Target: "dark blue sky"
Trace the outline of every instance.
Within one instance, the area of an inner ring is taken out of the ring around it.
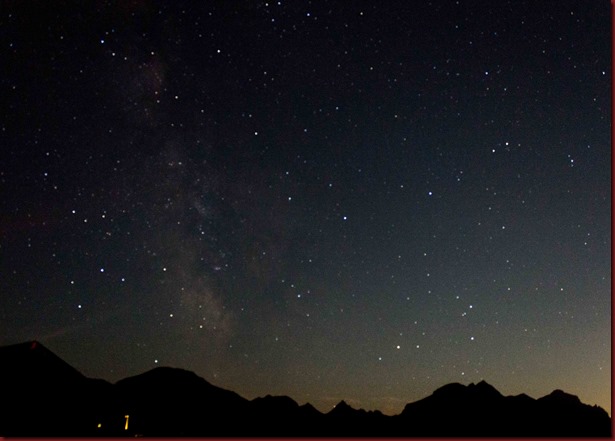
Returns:
[[[610,6],[608,1],[396,1],[17,2],[7,2],[0,15],[1,99],[0,224],[0,345],[37,339],[87,375],[113,381],[162,365],[184,367],[247,398],[281,393],[325,411],[342,399],[354,406],[397,414],[405,403],[424,397],[445,383],[487,381],[506,394],[526,393],[537,398],[559,388],[610,411],[611,252]]]

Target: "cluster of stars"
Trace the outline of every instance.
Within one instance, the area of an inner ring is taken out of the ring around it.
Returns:
[[[537,11],[531,1],[501,9],[485,4],[481,14],[468,14],[464,3],[340,5],[263,1],[253,4],[131,6],[118,11],[109,5],[59,12],[56,20],[43,14],[38,25],[21,6],[11,6],[2,17],[9,75],[4,83],[5,116],[0,125],[7,161],[0,169],[0,180],[8,196],[1,205],[3,250],[7,257],[0,287],[13,294],[0,303],[11,336],[22,336],[20,319],[27,316],[42,333],[65,322],[76,323],[80,339],[97,339],[100,328],[116,334],[104,343],[121,347],[139,367],[169,363],[184,364],[246,393],[267,393],[265,383],[250,385],[250,368],[275,373],[278,383],[306,396],[335,360],[344,372],[377,362],[380,370],[371,372],[375,389],[393,378],[410,378],[399,392],[419,394],[450,380],[530,375],[528,353],[548,365],[574,361],[548,350],[558,344],[574,355],[588,335],[607,335],[609,273],[609,155],[608,44],[600,39],[598,5],[576,5],[574,11]],[[344,393],[380,396],[357,385]],[[606,336],[592,342],[593,353],[601,355]],[[607,367],[608,359],[596,354],[593,366]],[[101,369],[120,374],[110,360]],[[545,371],[534,374],[549,382],[554,376]]]

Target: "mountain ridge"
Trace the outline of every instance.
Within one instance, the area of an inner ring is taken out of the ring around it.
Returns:
[[[343,399],[328,413],[321,413],[309,403],[300,405],[290,397],[269,395],[248,400],[235,392],[214,385],[191,371],[170,367],[159,367],[110,383],[104,380],[87,378],[36,340],[0,348],[0,389],[12,391],[0,410],[0,436],[125,436],[129,434],[152,436],[611,436],[611,419],[603,408],[582,403],[579,398],[558,389],[536,400],[525,394],[505,396],[484,380],[467,385],[452,383],[441,386],[430,395],[406,405],[399,415],[388,416],[377,410],[354,409]],[[228,419],[241,423],[229,426]]]

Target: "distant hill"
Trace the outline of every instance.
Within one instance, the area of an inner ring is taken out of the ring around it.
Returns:
[[[0,347],[0,390],[2,394],[0,413],[0,436],[179,436],[354,436],[402,436],[448,436],[550,436],[611,437],[611,419],[602,408],[581,403],[578,397],[556,390],[542,398],[534,399],[526,395],[504,396],[485,381],[467,386],[457,383],[447,384],[425,398],[407,405],[399,415],[387,416],[379,412],[353,408],[343,401],[325,415],[309,404],[301,406],[289,397],[268,395],[250,401],[233,392],[213,385],[188,370],[162,367],[111,384],[103,380],[89,379],[54,354],[37,341]]]

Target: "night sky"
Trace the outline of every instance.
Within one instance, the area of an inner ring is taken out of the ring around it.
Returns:
[[[609,1],[452,0],[418,1],[94,1],[88,2],[4,1],[0,9],[0,345],[36,339],[88,376],[114,381],[160,366],[182,367],[243,396],[286,395],[326,412],[343,398],[351,405],[393,414],[446,383],[487,381],[505,394],[526,393],[536,399],[559,388],[610,411],[611,385],[611,26]]]

